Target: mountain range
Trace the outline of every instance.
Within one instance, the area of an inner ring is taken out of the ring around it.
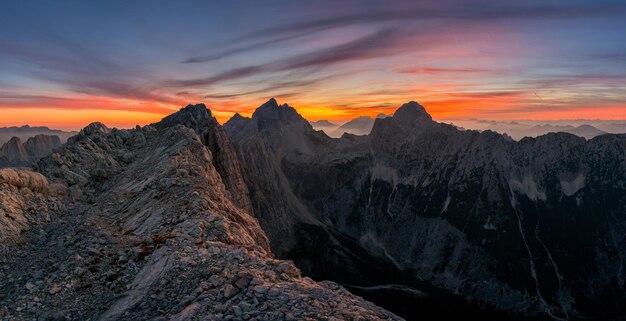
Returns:
[[[553,133],[517,141],[493,131],[466,130],[434,120],[417,101],[401,105],[392,116],[374,119],[369,134],[334,137],[317,130],[292,107],[270,99],[247,118],[237,114],[221,126],[204,105],[190,105],[152,125],[126,130],[110,129],[99,123],[91,124],[29,169],[0,169],[0,275],[2,316],[12,319],[52,318],[104,320],[212,320],[235,319],[281,320],[298,319],[435,320],[475,319],[488,320],[622,320],[626,314],[626,135],[604,134],[588,140],[568,133]]]
[[[478,121],[465,121],[459,122],[458,129],[491,130],[510,137],[515,140],[519,140],[525,137],[537,137],[550,133],[563,132],[590,139],[603,134],[610,133],[626,133],[626,124],[595,120],[555,121],[552,123],[548,121],[489,121],[482,120]],[[346,133],[356,135],[366,135],[370,133],[374,123],[375,119],[367,116],[361,116],[341,124],[337,124],[324,120],[310,122],[314,129],[323,131],[331,137],[337,138]],[[376,118],[386,117],[383,113]],[[593,125],[584,122],[592,123]]]
[[[621,196],[626,182],[624,159],[626,135],[603,135],[589,141],[563,132],[514,142],[494,132],[465,130],[433,121],[423,107],[413,101],[401,106],[392,117],[376,119],[370,134],[365,136],[343,136],[337,140],[315,130],[292,108],[269,100],[250,117],[233,119],[224,125],[239,153],[249,188],[255,215],[268,235],[273,249],[279,256],[292,259],[306,274],[318,279],[332,279],[354,287],[361,294],[405,317],[413,319],[425,314],[430,307],[450,307],[430,313],[458,317],[478,305],[485,311],[506,311],[510,318],[609,318],[623,315],[625,198]],[[407,298],[412,303],[394,307],[388,292],[397,293],[396,298]],[[427,300],[414,299],[415,293],[421,293]]]
[[[74,131],[65,131],[61,130],[53,129],[43,126],[33,126],[25,125],[23,126],[0,127],[0,145],[1,145],[9,141],[11,138],[16,137],[20,139],[21,141],[25,141],[34,136],[39,135],[53,135],[58,136],[61,142],[62,143],[66,142],[68,138],[78,133]]]

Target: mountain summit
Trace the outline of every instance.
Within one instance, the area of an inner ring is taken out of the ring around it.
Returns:
[[[278,105],[277,101],[273,97],[256,109],[252,116],[253,121],[258,124],[259,128],[264,128],[267,126],[277,126],[286,125],[292,123],[308,124],[308,122],[292,107],[287,104]]]
[[[393,115],[393,119],[404,127],[408,127],[420,124],[424,124],[433,122],[432,117],[428,113],[424,107],[415,101],[411,101],[400,106]]]
[[[180,109],[179,111],[164,118],[162,120],[159,124],[166,126],[168,125],[177,124],[185,125],[188,127],[206,126],[206,125],[214,120],[211,111],[207,108],[205,104],[190,104],[185,107]]]

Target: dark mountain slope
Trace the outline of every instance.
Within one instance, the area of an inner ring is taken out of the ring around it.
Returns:
[[[400,107],[393,117],[377,119],[369,136],[344,135],[341,139],[332,139],[315,131],[290,107],[270,101],[249,119],[235,119],[224,126],[238,148],[249,186],[255,214],[268,234],[273,248],[280,256],[293,258],[305,272],[320,278],[331,278],[349,284],[382,288],[393,282],[411,286],[433,296],[437,290],[460,297],[474,307],[510,312],[521,317],[618,319],[623,315],[626,242],[626,175],[625,166],[626,136],[604,135],[588,141],[569,134],[559,133],[513,142],[494,132],[459,131],[452,126],[434,122],[419,103],[411,102]],[[387,280],[381,274],[399,276]]]

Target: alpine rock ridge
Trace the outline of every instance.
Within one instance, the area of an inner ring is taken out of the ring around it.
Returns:
[[[626,135],[602,135],[590,140],[561,132],[515,142],[495,132],[464,131],[450,125],[435,122],[422,106],[415,102],[404,104],[390,117],[376,119],[370,134],[365,136],[344,135],[336,140],[314,129],[292,108],[270,100],[249,118],[237,117],[226,123],[225,128],[237,148],[248,184],[255,215],[268,235],[272,248],[279,257],[290,258],[307,274],[319,279],[332,279],[408,318],[417,318],[434,306],[448,306],[447,312],[454,313],[453,303],[463,313],[492,311],[496,320],[503,311],[511,318],[567,319],[586,318],[608,319],[623,316],[626,243],[626,161]],[[409,304],[396,304],[387,294],[393,293],[408,300]],[[434,309],[433,314],[447,313],[444,309]]]
[[[191,105],[155,124],[128,130],[111,129],[100,123],[91,123],[31,169],[0,169],[0,222],[12,222],[0,227],[0,318],[11,320],[249,320],[315,320],[321,318],[332,320],[400,320],[397,316],[351,293],[334,282],[317,282],[302,275],[292,262],[276,259],[270,250],[268,238],[248,209],[250,205],[241,178],[235,152],[227,136],[204,105]]]

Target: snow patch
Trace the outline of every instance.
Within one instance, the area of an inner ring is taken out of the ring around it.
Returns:
[[[576,193],[585,186],[585,177],[584,175],[579,173],[577,177],[574,180],[570,181],[566,181],[565,179],[561,179],[560,182],[561,189],[564,195],[571,196]]]

